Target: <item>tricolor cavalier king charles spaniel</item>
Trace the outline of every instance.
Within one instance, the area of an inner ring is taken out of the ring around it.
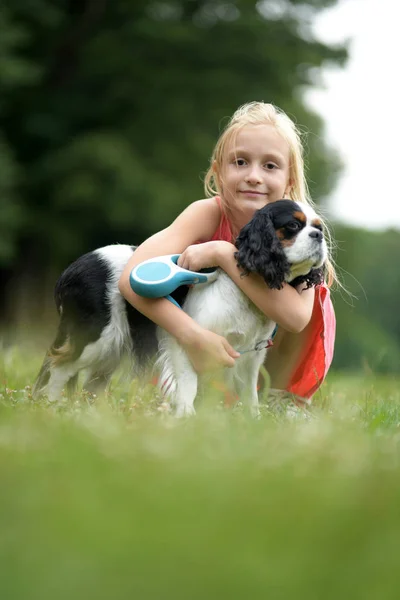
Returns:
[[[56,284],[55,299],[60,318],[57,336],[47,354],[33,389],[33,397],[46,392],[50,400],[57,399],[65,386],[70,394],[74,390],[81,370],[86,370],[85,389],[92,392],[98,392],[105,387],[124,354],[130,355],[136,368],[144,368],[155,356],[160,373],[159,380],[161,390],[175,408],[175,415],[180,416],[193,414],[198,387],[198,375],[194,370],[187,355],[175,338],[157,326],[130,305],[119,292],[118,283],[121,273],[136,248],[126,245],[110,245],[88,253],[79,258],[65,270]],[[327,257],[327,250],[320,220],[311,206],[288,200],[281,200],[270,204],[257,211],[252,219],[240,232],[235,243],[237,264],[243,274],[258,273],[270,288],[281,289],[284,282],[296,285],[304,282],[308,288],[323,282],[323,265]],[[221,269],[215,281],[186,288],[179,288],[173,295],[187,313],[203,327],[223,336],[242,354],[233,367],[224,369],[225,380],[229,388],[240,396],[247,398],[253,415],[258,415],[257,378],[276,324],[261,312]]]

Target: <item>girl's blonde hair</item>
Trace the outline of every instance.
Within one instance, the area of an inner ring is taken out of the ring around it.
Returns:
[[[284,112],[272,104],[254,101],[243,105],[237,109],[223,130],[216,144],[211,157],[210,166],[205,177],[204,186],[207,197],[220,195],[224,210],[229,218],[231,207],[227,205],[222,192],[221,174],[227,148],[232,140],[235,140],[238,133],[243,127],[251,125],[272,125],[287,143],[289,147],[289,174],[290,190],[287,194],[288,199],[314,205],[310,196],[305,176],[304,157],[304,151],[300,133],[295,124]],[[326,264],[326,272],[328,287],[337,280],[335,269],[332,263],[329,259]],[[325,227],[329,247],[331,244],[331,236],[325,223]]]

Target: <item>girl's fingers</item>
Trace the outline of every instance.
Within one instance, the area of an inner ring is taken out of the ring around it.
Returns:
[[[224,366],[230,368],[234,367],[235,363],[235,359],[231,357],[230,357],[224,361]]]
[[[185,250],[181,255],[178,260],[177,264],[182,268],[188,270],[194,270],[192,264],[193,260],[191,260],[189,253]]]
[[[186,269],[187,269],[187,261],[185,253],[185,251],[179,258],[177,263],[179,267]]]
[[[224,346],[227,352],[231,357],[235,359],[240,357],[241,356],[239,352],[231,346],[227,340],[225,340]]]
[[[205,330],[202,336],[201,345],[194,347],[186,347],[191,362],[197,372],[202,372],[217,369],[221,367],[226,367],[230,368],[234,366],[236,360],[241,355],[229,343],[224,337],[206,330]]]

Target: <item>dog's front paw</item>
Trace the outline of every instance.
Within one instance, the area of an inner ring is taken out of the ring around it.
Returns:
[[[177,418],[182,418],[195,416],[196,412],[193,406],[193,405],[182,403],[183,404],[178,404],[176,405],[175,416]]]

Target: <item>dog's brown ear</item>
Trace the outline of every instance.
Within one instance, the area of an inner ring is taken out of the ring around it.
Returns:
[[[238,250],[234,255],[238,266],[242,271],[243,276],[253,272],[257,273],[263,277],[268,286],[272,289],[281,289],[286,277],[290,271],[290,266],[276,233],[273,222],[271,218],[270,211],[266,207],[256,212],[250,222],[242,228],[236,240],[235,245]]]

